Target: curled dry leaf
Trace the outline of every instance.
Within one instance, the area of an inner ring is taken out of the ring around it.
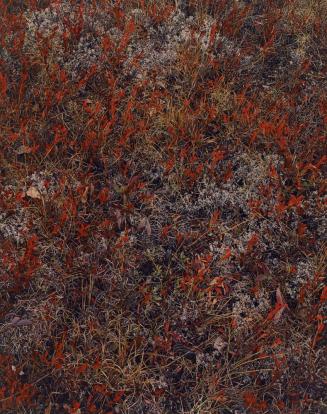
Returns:
[[[27,190],[26,195],[29,196],[30,198],[37,199],[41,199],[42,197],[39,191],[36,187],[32,186]]]

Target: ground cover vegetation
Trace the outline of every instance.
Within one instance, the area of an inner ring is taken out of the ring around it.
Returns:
[[[325,182],[327,109],[327,2],[323,0],[222,0],[182,1],[162,0],[94,1],[0,0],[0,413],[88,414],[93,413],[165,414],[326,413],[326,310],[327,290],[325,276],[326,245]]]

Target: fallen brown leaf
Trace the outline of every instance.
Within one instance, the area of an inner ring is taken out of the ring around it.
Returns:
[[[27,154],[31,153],[32,149],[32,148],[25,145],[21,145],[16,151],[16,152],[18,155]]]
[[[29,196],[30,198],[37,199],[42,199],[42,197],[39,191],[36,187],[32,186],[27,190],[26,195]]]

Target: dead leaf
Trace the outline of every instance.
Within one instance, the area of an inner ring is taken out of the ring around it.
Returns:
[[[149,237],[150,237],[152,232],[150,223],[148,219],[146,217],[145,222],[145,226],[146,232],[148,236]]]
[[[283,313],[285,309],[285,306],[282,306],[280,309],[276,310],[276,312],[273,318],[273,319],[275,323],[279,322],[279,320],[280,320]]]
[[[213,346],[216,350],[220,352],[226,347],[226,343],[222,338],[221,336],[218,336],[215,341],[213,345]]]
[[[36,187],[32,186],[27,190],[26,195],[34,199],[42,199],[42,197],[39,191]]]
[[[94,193],[95,188],[92,182],[89,187],[89,193],[91,197]]]
[[[276,290],[276,299],[277,303],[281,305],[285,305],[287,306],[286,302],[284,300],[279,287]]]
[[[32,321],[27,319],[23,319],[19,320],[16,324],[16,326],[27,326],[32,324]]]
[[[20,155],[24,154],[28,154],[32,152],[32,148],[25,145],[21,145],[16,151],[17,154]]]
[[[34,112],[38,112],[40,108],[38,104],[36,104],[32,107],[32,111]]]
[[[87,201],[89,189],[89,186],[86,186],[86,187],[81,198],[82,203],[85,204]]]
[[[165,82],[161,81],[158,81],[157,84],[157,86],[161,87],[165,89],[166,87],[166,86]]]
[[[121,229],[122,222],[122,218],[121,214],[119,210],[115,210],[115,214],[117,222],[118,228]]]
[[[51,414],[51,408],[52,406],[50,402],[49,404],[46,409],[45,408],[44,414]]]
[[[148,236],[149,237],[151,236],[152,232],[151,225],[148,219],[149,218],[144,217],[139,223],[137,227],[138,230],[140,231],[144,229],[145,229]]]
[[[15,325],[20,321],[20,318],[16,316],[10,321],[10,324]]]
[[[144,229],[145,225],[145,218],[142,218],[142,219],[139,223],[137,227],[138,230],[140,231]]]
[[[279,287],[276,290],[276,302],[275,306],[269,313],[267,317],[267,320],[273,320],[275,324],[276,323],[279,322],[284,311],[284,310],[289,308],[287,304],[284,300]]]

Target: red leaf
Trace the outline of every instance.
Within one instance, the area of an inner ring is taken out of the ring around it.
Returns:
[[[231,249],[228,247],[226,250],[225,254],[222,256],[221,260],[228,260],[226,259],[230,258],[231,254]]]
[[[102,42],[102,46],[105,52],[108,52],[111,48],[112,50],[113,45],[109,37],[110,36],[104,36]]]
[[[209,229],[211,229],[216,225],[218,220],[220,216],[220,212],[221,211],[217,210],[216,211],[215,210],[211,216],[209,223]]]
[[[275,339],[271,346],[273,348],[275,348],[282,344],[283,344],[283,343],[282,339],[278,337],[278,338]]]
[[[243,399],[246,406],[246,407],[250,407],[254,405],[257,402],[256,397],[253,393],[249,392],[245,392],[243,395]]]
[[[108,201],[109,197],[109,192],[108,188],[103,188],[99,193],[98,198],[101,204],[103,204]]]
[[[243,395],[243,399],[246,407],[249,408],[251,407],[252,409],[259,410],[264,410],[267,408],[267,404],[266,401],[260,400],[262,401],[257,400],[257,399],[254,393],[250,392],[245,392]]]
[[[167,238],[169,231],[172,227],[172,225],[167,225],[163,227],[161,231],[161,237],[163,238]]]
[[[89,230],[90,225],[82,223],[81,223],[80,227],[78,229],[78,233],[80,238],[85,237],[87,237],[88,233],[88,228]]]
[[[269,313],[266,319],[267,320],[274,320],[274,322],[278,322],[280,319],[284,310],[288,308],[287,304],[284,300],[282,296],[281,292],[279,288],[277,288],[276,291],[276,302],[275,306]]]
[[[304,197],[301,195],[297,197],[293,195],[292,195],[288,203],[288,207],[299,207],[301,204]]]
[[[86,371],[88,367],[89,366],[85,363],[81,363],[83,364],[79,364],[75,369],[76,373],[79,373],[80,374]]]
[[[5,76],[1,73],[0,74],[0,91],[2,96],[5,96],[7,91],[7,81]]]
[[[118,402],[119,402],[124,394],[124,392],[125,391],[121,390],[119,391],[118,391],[114,394],[113,398],[113,402],[117,403]]]
[[[280,288],[277,288],[276,291],[276,297],[277,303],[284,306],[285,305],[287,305],[284,300],[281,293]]]
[[[327,301],[327,286],[324,286],[324,287],[321,294],[320,299],[320,301],[321,303]]]
[[[255,234],[254,233],[248,242],[247,245],[247,251],[250,252],[252,251],[254,247],[257,243],[259,239],[259,237]]]
[[[173,168],[175,164],[175,160],[172,158],[170,158],[165,164],[165,172],[167,173],[171,172],[171,171]]]
[[[121,51],[125,49],[129,41],[131,36],[135,30],[135,23],[133,19],[130,19],[127,24],[122,38],[119,46],[118,51]]]
[[[214,166],[218,163],[217,162],[224,159],[224,156],[225,152],[220,150],[214,150],[211,155],[213,167]]]
[[[270,171],[270,177],[274,179],[277,179],[278,178],[278,174],[276,169],[274,165],[271,164],[269,169]]]
[[[307,226],[303,223],[299,223],[297,229],[297,233],[299,237],[303,237],[305,235],[307,228]]]
[[[318,168],[323,165],[326,164],[327,160],[327,155],[323,155],[325,156],[322,156],[318,162],[316,163],[315,167]]]
[[[209,46],[210,48],[213,45],[217,31],[217,23],[215,22],[212,26],[210,31]]]

